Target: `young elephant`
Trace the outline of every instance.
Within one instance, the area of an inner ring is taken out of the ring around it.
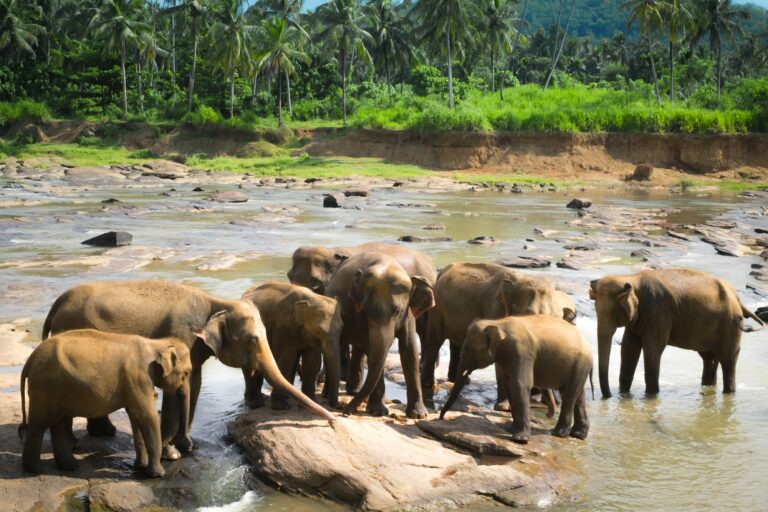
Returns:
[[[340,376],[340,338],[342,327],[341,313],[335,299],[319,295],[304,287],[271,281],[245,291],[242,298],[253,302],[259,311],[265,326],[270,346],[282,374],[289,382],[293,382],[297,361],[301,358],[302,392],[310,398],[315,399],[315,388],[321,365],[321,355],[325,358],[326,370],[326,388],[329,392],[329,405],[337,407]],[[253,378],[246,374],[246,400],[251,408],[261,406],[263,400],[261,394],[263,378],[260,374]],[[271,395],[271,407],[278,410],[288,408],[286,395],[274,390]]]
[[[740,348],[741,333],[762,329],[765,325],[761,319],[743,307],[733,287],[725,281],[706,273],[687,269],[666,269],[662,270],[646,270],[632,275],[620,276],[608,276],[591,281],[589,294],[595,305],[597,313],[599,376],[603,398],[612,396],[608,380],[608,369],[613,335],[618,327],[625,327],[621,346],[620,393],[629,392],[641,352],[644,357],[646,394],[656,394],[659,390],[659,371],[661,355],[667,345],[698,351],[703,361],[702,385],[715,385],[718,363],[722,366],[724,393],[732,393],[736,390],[735,370]],[[761,326],[756,329],[743,325],[743,318],[752,318]]]
[[[108,333],[90,329],[68,331],[44,341],[32,352],[21,373],[22,424],[19,428],[19,435],[24,439],[23,466],[25,471],[37,473],[41,471],[40,453],[44,432],[50,428],[55,460],[60,470],[74,470],[78,466],[72,452],[70,435],[73,417],[101,417],[125,407],[131,423],[136,453],[135,468],[143,470],[149,477],[162,477],[165,473],[161,463],[161,431],[154,392],[154,385],[162,389],[164,394],[188,396],[191,368],[190,354],[185,342],[172,338],[153,340],[138,336]],[[25,384],[29,380],[29,422],[25,408]],[[182,406],[181,416],[186,419],[189,410]]]
[[[589,344],[571,323],[546,315],[532,315],[505,318],[498,320],[478,320],[471,324],[461,351],[457,380],[440,414],[441,420],[458,397],[473,370],[496,364],[497,374],[502,376],[500,385],[505,386],[510,398],[513,421],[511,431],[513,441],[525,443],[530,439],[530,414],[529,397],[532,386],[560,390],[562,401],[560,415],[552,434],[561,437],[570,436],[581,439],[587,438],[589,426],[585,405],[584,385],[592,370],[592,352]]]

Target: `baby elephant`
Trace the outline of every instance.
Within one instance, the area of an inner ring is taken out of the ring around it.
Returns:
[[[457,380],[440,415],[441,420],[454,403],[473,370],[496,364],[497,372],[502,378],[499,384],[506,387],[510,401],[513,419],[511,431],[513,441],[526,444],[530,437],[530,418],[529,395],[532,387],[560,390],[562,401],[560,414],[553,434],[560,437],[570,436],[581,439],[587,438],[589,424],[586,412],[584,386],[592,371],[592,351],[590,346],[575,327],[566,321],[546,315],[510,316],[499,320],[477,320],[470,325],[462,348],[457,371]]]
[[[152,340],[138,336],[108,333],[89,329],[64,332],[44,341],[32,352],[24,367],[21,376],[22,424],[18,429],[23,441],[23,469],[38,474],[41,470],[40,452],[45,431],[50,428],[55,460],[60,470],[73,470],[78,467],[72,452],[71,430],[73,417],[102,417],[121,408],[125,408],[130,419],[136,452],[135,468],[143,470],[149,477],[162,477],[166,473],[160,462],[161,450],[160,420],[157,412],[154,386],[160,387],[167,394],[189,394],[190,355],[186,344],[174,338]],[[25,383],[29,379],[29,421],[25,409]],[[185,419],[188,415],[188,409],[180,412]]]

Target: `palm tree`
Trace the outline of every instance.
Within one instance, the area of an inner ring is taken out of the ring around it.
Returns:
[[[473,26],[472,20],[478,16],[478,3],[473,0],[420,0],[413,10],[413,14],[421,24],[422,40],[430,40],[435,44],[440,45],[439,41],[444,39],[448,79],[449,108],[453,109],[454,105],[453,82],[453,50],[460,54],[464,43],[470,39]]]
[[[403,10],[392,0],[370,0],[367,6],[371,23],[371,28],[369,32],[373,35],[375,42],[374,55],[380,57],[383,61],[384,74],[387,86],[390,102],[392,98],[391,69],[393,60],[398,59],[402,62],[412,60],[415,54],[414,47],[410,40],[406,25],[407,21]]]
[[[0,0],[0,56],[9,62],[13,60],[21,60],[25,55],[35,59],[35,47],[39,46],[40,39],[47,34],[44,26],[34,22],[43,20],[43,9],[28,0]]]
[[[668,42],[669,88],[669,95],[670,101],[674,101],[675,97],[675,93],[674,89],[675,85],[674,77],[675,65],[675,45],[686,26],[688,26],[692,20],[690,12],[681,0],[667,0],[662,13],[665,27],[667,32]]]
[[[327,3],[322,5],[317,9],[316,16],[323,28],[318,35],[319,38],[328,38],[338,45],[338,57],[342,82],[342,114],[343,124],[346,125],[347,117],[347,60],[352,56],[356,55],[368,64],[372,61],[371,56],[366,45],[374,42],[373,37],[363,28],[366,22],[366,18],[358,0],[331,0]]]
[[[248,40],[256,27],[246,23],[243,11],[243,0],[221,0],[219,6],[213,13],[215,21],[210,31],[211,47],[211,52],[210,56],[214,70],[222,70],[230,82],[230,103],[229,116],[231,119],[234,115],[235,83],[235,74],[239,66],[250,61],[250,54],[248,46]]]
[[[126,116],[128,111],[127,98],[126,58],[129,45],[137,42],[141,33],[150,31],[149,27],[144,21],[144,4],[139,0],[102,0],[88,26],[88,31],[94,35],[94,39],[104,41],[103,51],[104,55],[112,55],[117,52],[120,58],[122,82],[122,97],[123,115]]]
[[[653,43],[652,32],[654,28],[660,27],[663,23],[662,13],[664,8],[660,0],[629,0],[621,5],[621,9],[628,9],[630,12],[627,21],[627,27],[630,27],[636,20],[639,23],[641,32],[645,31],[648,49],[648,54],[650,62],[657,103],[661,106],[661,100],[653,53]]]
[[[694,18],[696,23],[691,38],[694,43],[706,35],[710,41],[710,47],[715,53],[715,72],[717,96],[719,102],[721,94],[722,72],[722,44],[724,38],[732,42],[735,34],[743,34],[743,30],[736,20],[740,19],[744,20],[750,18],[750,13],[734,7],[731,0],[696,0]]]
[[[509,54],[512,50],[513,43],[511,37],[516,31],[513,24],[517,20],[512,18],[512,11],[513,3],[517,0],[488,0],[484,15],[485,19],[485,29],[487,41],[490,47],[491,53],[491,91],[495,92],[496,69],[497,61],[501,55]],[[502,77],[499,90],[501,99],[503,100],[503,84],[504,80]]]
[[[278,126],[283,128],[282,103],[282,74],[284,72],[289,89],[291,84],[287,81],[289,76],[297,74],[295,62],[300,61],[308,64],[310,60],[309,56],[298,50],[299,40],[307,34],[295,25],[289,23],[285,17],[276,16],[264,22],[263,29],[263,49],[257,56],[255,60],[257,69],[270,78],[277,79],[278,83]]]
[[[569,9],[566,23],[562,39],[558,46],[559,24],[559,20],[556,29],[554,51],[554,55],[548,75],[544,85],[544,89],[547,89],[560,58],[566,41],[574,7],[575,5],[575,0],[571,0],[571,4]],[[567,0],[561,0],[561,9],[565,1]]]
[[[153,31],[148,30],[138,34],[136,45],[136,66],[138,81],[139,111],[144,114],[143,81],[143,77],[142,73],[145,63],[149,65],[153,74],[157,69],[157,57],[166,55],[169,53],[158,46],[158,34]],[[153,82],[150,79],[150,87]]]

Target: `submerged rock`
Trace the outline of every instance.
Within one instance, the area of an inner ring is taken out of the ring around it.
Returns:
[[[345,203],[345,196],[342,194],[337,193],[333,194],[326,194],[323,199],[323,208],[338,208],[342,207]]]
[[[551,265],[551,260],[547,257],[516,256],[518,257],[505,258],[497,260],[494,262],[503,266],[513,268],[543,268]]]
[[[398,238],[398,241],[405,242],[415,243],[436,242],[450,242],[454,240],[450,237],[422,237],[410,235],[406,235]]]
[[[578,209],[586,209],[592,206],[592,200],[577,198],[573,198],[566,206],[567,208]]]
[[[498,241],[492,236],[478,236],[468,241],[468,243],[478,245],[494,244]]]
[[[357,188],[355,189],[348,189],[344,191],[344,196],[347,197],[367,197],[369,193],[370,192],[366,189]]]
[[[211,201],[222,203],[239,203],[248,201],[248,196],[242,192],[236,191],[225,191],[223,192],[218,192],[212,195],[210,198]]]

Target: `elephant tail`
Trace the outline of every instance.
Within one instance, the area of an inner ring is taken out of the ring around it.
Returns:
[[[593,376],[593,368],[590,369],[589,378],[591,388],[592,398],[593,402],[595,399],[594,391]]]
[[[19,437],[23,442],[27,427],[26,401],[25,397],[26,393],[26,384],[28,373],[29,360],[28,359],[21,373],[20,382],[21,405],[22,413],[22,422],[18,429],[18,433]]]
[[[759,328],[755,328],[751,326],[746,326],[740,325],[740,329],[745,332],[756,332],[761,330],[765,328],[765,324],[761,318],[751,311],[741,305],[743,318],[751,318],[759,324]]]
[[[68,293],[65,292],[56,299],[44,321],[42,333],[41,340],[46,340],[49,336],[51,332],[51,328],[52,322],[54,317],[65,300],[67,300]]]

